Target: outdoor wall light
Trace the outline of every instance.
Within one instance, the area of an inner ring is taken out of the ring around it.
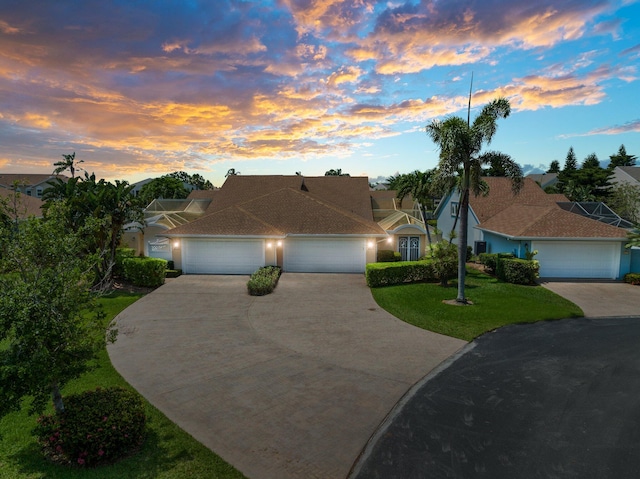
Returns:
[[[368,241],[367,245],[369,249],[373,248],[374,246],[374,245],[373,241]]]
[[[278,241],[277,242],[277,246],[280,247],[282,246],[282,241],[280,240]]]
[[[178,241],[174,241],[173,244],[174,249],[176,249],[180,247],[180,242]]]
[[[272,248],[272,243],[270,242],[268,242],[266,246],[268,247],[266,248],[270,248],[268,249]]]

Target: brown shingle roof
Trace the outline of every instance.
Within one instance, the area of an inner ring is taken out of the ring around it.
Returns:
[[[483,178],[489,184],[490,190],[487,196],[470,197],[470,204],[480,223],[477,228],[515,237],[564,238],[627,238],[626,230],[619,228],[563,210],[557,205],[558,195],[548,195],[531,179],[525,178],[522,191],[514,196],[509,178]]]
[[[371,197],[372,205],[374,209],[413,209],[413,205],[414,201],[411,195],[409,194],[403,198],[401,204],[397,197],[397,191],[393,190],[374,190],[369,192]],[[394,208],[394,202],[397,207]]]
[[[186,235],[283,236],[288,234],[313,235],[361,235],[384,234],[384,231],[373,221],[367,181],[365,177],[364,199],[369,208],[364,208],[357,194],[363,183],[360,178],[340,177],[327,177],[305,178],[304,183],[309,192],[302,189],[302,176],[245,176],[243,180],[237,180],[233,177],[229,177],[207,211],[213,211],[191,223],[170,230],[166,234],[180,236]],[[349,210],[341,205],[349,205]],[[345,188],[341,195],[340,188]]]
[[[0,173],[0,186],[7,188],[11,188],[15,182],[17,182],[28,187],[38,185],[46,182],[55,178],[59,178],[65,182],[69,178],[63,175],[43,174],[14,174]]]
[[[25,219],[30,216],[41,217],[42,213],[41,207],[43,202],[39,199],[25,194],[20,194],[17,206],[17,216],[21,219]],[[12,208],[15,195],[15,191],[4,188],[0,188],[0,196],[7,200],[9,203],[9,207]],[[15,215],[11,214],[12,219],[15,219]]]

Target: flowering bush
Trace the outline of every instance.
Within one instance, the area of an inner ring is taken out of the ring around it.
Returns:
[[[45,415],[40,417],[35,432],[46,456],[56,463],[89,467],[93,467],[103,464],[112,463],[136,451],[144,441],[146,418],[144,411],[144,403],[140,396],[133,392],[120,387],[112,387],[71,395],[65,398],[65,411],[61,414]]]

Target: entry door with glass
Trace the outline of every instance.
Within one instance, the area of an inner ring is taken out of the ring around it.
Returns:
[[[420,238],[417,236],[400,236],[399,239],[399,251],[401,255],[401,261],[413,261],[417,260],[420,256]]]

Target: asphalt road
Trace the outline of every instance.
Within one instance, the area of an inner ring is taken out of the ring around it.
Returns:
[[[422,478],[471,478],[512,479],[545,478],[615,479],[640,477],[640,317],[572,319],[506,327],[480,337],[442,368],[423,379],[398,405],[378,431],[352,471],[351,478],[417,479]]]

